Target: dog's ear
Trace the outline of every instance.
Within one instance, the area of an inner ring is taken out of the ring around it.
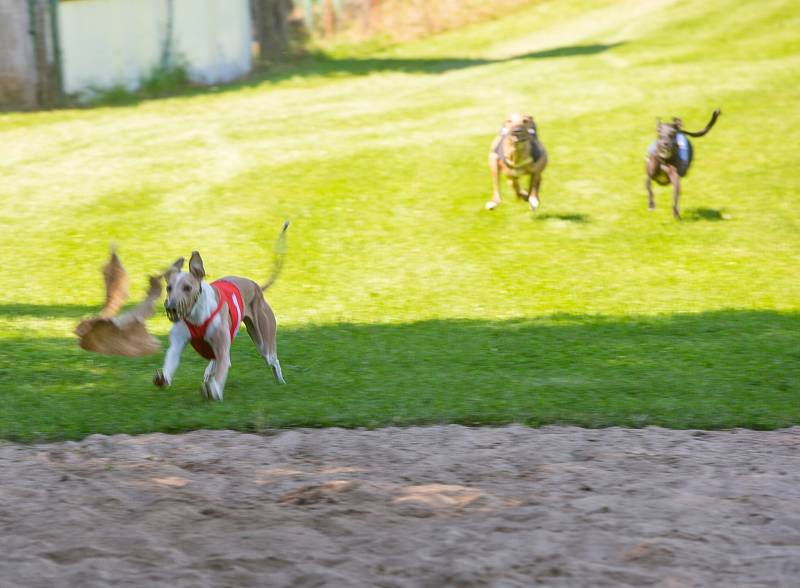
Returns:
[[[174,274],[180,272],[183,266],[184,262],[184,258],[180,256],[164,273],[164,277],[168,282]]]
[[[203,279],[205,277],[205,273],[202,259],[198,251],[193,251],[189,263],[189,271],[198,281]]]

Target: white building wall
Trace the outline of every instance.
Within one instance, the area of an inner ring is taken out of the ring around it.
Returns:
[[[167,33],[169,0],[78,0],[59,3],[59,29],[62,52],[62,66],[64,89],[69,94],[121,85],[133,91],[161,62]],[[249,0],[173,0],[172,55],[181,59],[188,68],[190,80],[206,84],[228,82],[249,72],[251,65],[251,38]]]
[[[251,46],[252,38],[249,0],[175,0],[175,33],[174,38],[176,54],[181,55],[188,60],[190,79],[207,84],[226,82],[246,75],[251,69]]]

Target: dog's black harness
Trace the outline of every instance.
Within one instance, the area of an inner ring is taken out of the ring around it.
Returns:
[[[669,159],[664,162],[675,167],[680,177],[686,176],[693,159],[693,147],[686,136],[682,133],[678,133],[675,140],[673,152]],[[648,148],[648,154],[656,153],[657,149],[657,142],[653,141]]]

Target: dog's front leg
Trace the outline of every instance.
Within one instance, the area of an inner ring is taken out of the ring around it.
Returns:
[[[501,203],[500,182],[499,175],[500,171],[499,168],[500,166],[498,156],[492,151],[489,155],[489,165],[492,177],[493,194],[492,199],[486,203],[486,209],[491,210],[497,207]]]
[[[173,325],[169,335],[169,347],[165,355],[163,367],[162,369],[157,370],[153,378],[153,382],[157,387],[162,387],[171,385],[172,379],[180,361],[180,356],[184,348],[190,337],[188,329],[182,321]]]
[[[206,382],[213,376],[215,368],[216,363],[215,360],[210,360],[205,370],[204,375],[204,382]]]
[[[671,166],[664,166],[665,172],[666,172],[673,187],[673,215],[676,220],[681,220],[681,217],[679,207],[680,185],[680,177],[675,167],[670,165]]]
[[[527,198],[530,206],[533,211],[537,210],[540,204],[540,200],[539,196],[542,177],[541,171],[535,171],[530,176]]]
[[[525,200],[528,198],[528,193],[522,190],[520,186],[519,179],[515,177],[511,179],[512,189],[518,198]]]
[[[660,165],[654,155],[650,155],[646,161],[646,188],[648,196],[648,209],[651,211],[655,210],[655,202],[652,187],[652,180],[658,173]]]

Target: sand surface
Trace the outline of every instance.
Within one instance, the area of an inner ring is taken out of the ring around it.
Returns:
[[[26,446],[0,442],[0,586],[222,587],[275,586],[498,586],[699,586],[800,586],[800,428],[774,432],[733,431],[705,432],[693,431],[511,427],[469,429],[458,425],[369,431],[296,430],[265,437],[224,431],[200,431],[182,435],[92,436],[83,441]]]

